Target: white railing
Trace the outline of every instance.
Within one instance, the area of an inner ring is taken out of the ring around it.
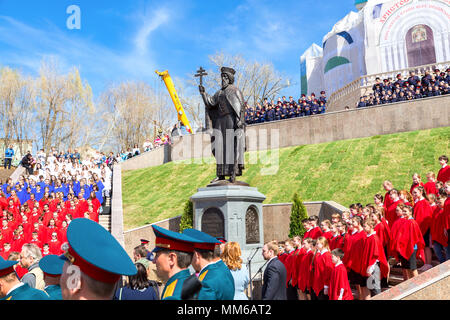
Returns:
[[[433,72],[436,68],[444,72],[446,68],[450,67],[450,61],[425,65],[404,69],[396,70],[388,72],[381,73],[362,76],[346,85],[340,89],[331,94],[329,99],[330,103],[334,102],[345,96],[346,96],[358,90],[365,88],[371,88],[375,83],[376,78],[384,79],[391,78],[395,81],[397,74],[401,74],[403,79],[409,78],[409,72],[414,71],[418,76],[422,76],[427,71]]]

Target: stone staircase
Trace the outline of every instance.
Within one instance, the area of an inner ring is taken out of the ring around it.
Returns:
[[[105,198],[105,201],[103,205],[102,204],[103,211],[99,216],[99,221],[100,225],[104,227],[107,231],[111,232],[111,196],[110,198],[109,196]]]
[[[402,269],[399,264],[394,266],[391,266],[390,271],[388,283],[388,288],[382,288],[382,292],[388,291],[389,290],[404,282]],[[433,252],[432,266],[435,267],[439,264],[439,260],[438,262],[437,258]],[[352,285],[351,287],[354,297],[357,297],[358,294],[356,288]],[[418,269],[422,267],[423,263],[420,259],[417,261],[417,265]],[[418,271],[420,275],[425,272],[419,271]]]

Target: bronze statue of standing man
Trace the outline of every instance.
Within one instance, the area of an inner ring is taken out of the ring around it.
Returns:
[[[235,75],[235,70],[228,67],[221,67],[221,73],[222,85],[220,90],[211,96],[206,93],[201,80],[199,90],[205,104],[207,118],[209,117],[212,123],[211,144],[212,152],[216,159],[216,171],[217,177],[212,182],[225,180],[228,175],[230,178],[230,182],[235,183],[237,176],[241,176],[244,168],[245,136],[245,111],[243,93],[234,85]],[[204,73],[199,72],[200,80]]]

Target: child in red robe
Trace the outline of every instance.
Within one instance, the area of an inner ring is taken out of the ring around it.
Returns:
[[[316,241],[308,237],[309,238],[304,238],[303,245],[306,251],[300,263],[300,269],[298,273],[298,279],[297,283],[298,289],[302,294],[299,295],[301,300],[311,300],[310,289],[311,285],[310,278],[311,280],[311,275],[312,260],[314,256],[314,250]]]
[[[322,232],[318,225],[319,221],[319,220],[318,216],[314,216],[316,215],[312,216],[308,219],[310,223],[312,229],[310,231],[308,236],[315,240],[322,236]]]
[[[293,244],[293,241],[289,239],[289,240],[285,241],[285,250],[287,254],[284,264],[286,268],[286,287],[287,299],[290,300],[298,300],[296,289],[294,288],[292,284],[293,268],[293,264],[295,260],[295,252]]]
[[[336,248],[331,252],[332,256],[332,260],[334,267],[330,278],[329,297],[330,300],[353,300],[353,297],[349,282],[346,268],[342,262],[342,259],[344,255],[344,251],[340,248]]]
[[[433,246],[434,251],[440,263],[442,263],[449,259],[447,255],[448,238],[448,234],[446,234],[444,217],[444,210],[445,200],[448,198],[440,194],[437,198],[437,204],[434,208],[430,230],[431,238]]]
[[[422,234],[425,245],[425,263],[423,267],[418,271],[425,271],[432,268],[431,262],[432,258],[431,244],[430,239],[430,228],[433,211],[426,197],[426,193],[424,187],[420,186],[414,188],[412,194],[415,202],[413,210],[413,216],[419,227]]]
[[[440,181],[445,184],[446,182],[450,180],[450,167],[448,164],[448,157],[444,155],[443,155],[439,157],[439,161],[441,166],[441,168],[438,173],[437,177],[437,181]]]
[[[331,229],[331,222],[328,220],[323,220],[320,224],[321,226],[322,236],[326,238],[328,242],[329,242],[332,237],[333,237],[333,233]]]
[[[404,280],[407,280],[418,275],[417,266],[417,258],[424,260],[424,254],[423,250],[425,246],[422,233],[421,234],[419,226],[412,216],[412,207],[408,206],[403,206],[403,217],[398,225],[393,225],[392,236],[392,243],[396,245],[392,246],[392,252],[394,256],[401,264],[403,270]]]
[[[389,206],[385,212],[385,217],[390,227],[393,226],[394,223],[397,219],[396,208],[400,203],[404,202],[399,198],[399,194],[398,190],[394,189],[392,189],[389,194],[389,196],[391,200],[391,202]]]
[[[412,180],[413,182],[410,189],[410,193],[412,194],[414,189],[419,186],[424,186],[424,184],[421,180],[421,178],[419,174],[418,173],[414,173],[412,176]]]
[[[344,249],[345,254],[343,258],[347,257],[345,260],[347,269],[349,270],[349,282],[355,286],[359,294],[358,296],[361,297],[361,288],[365,283],[366,280],[364,278],[359,272],[361,268],[361,256],[363,252],[364,246],[364,241],[366,236],[363,230],[362,223],[362,217],[356,216],[351,219],[353,229],[352,234],[350,238],[351,242],[350,246]]]
[[[314,268],[312,282],[312,289],[311,294],[312,300],[329,300],[329,289],[331,274],[333,270],[334,266],[332,262],[331,256],[327,239],[322,236],[317,239],[316,246],[316,255],[314,261]]]
[[[439,191],[438,190],[436,187],[436,181],[435,174],[432,172],[430,172],[426,174],[427,179],[427,183],[425,183],[424,187],[427,195],[432,194],[433,194],[437,195]]]
[[[295,249],[294,258],[292,262],[292,272],[291,283],[294,288],[295,288],[297,297],[298,299],[298,289],[297,285],[298,277],[298,271],[301,258],[301,255],[305,254],[304,253],[304,248],[303,250],[302,244],[301,237],[297,236],[294,236],[293,240]]]
[[[330,240],[329,238],[329,243],[330,251],[333,251],[336,247],[337,249],[337,242],[339,239],[340,238],[340,234],[338,230],[338,223],[333,223],[331,227],[331,231],[333,235],[332,236]]]
[[[389,268],[382,244],[375,231],[376,222],[370,218],[364,221],[363,226],[366,236],[364,241],[363,252],[361,256],[360,273],[366,280],[366,284],[361,286],[362,295],[359,300],[368,300],[372,296],[381,293],[381,279],[387,279]]]

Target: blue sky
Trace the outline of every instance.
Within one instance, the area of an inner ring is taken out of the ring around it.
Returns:
[[[355,9],[353,0],[326,0],[322,1],[306,0],[282,0],[278,1],[258,0],[168,0],[164,1],[142,0],[78,0],[41,0],[37,1],[21,0],[0,0],[0,65],[19,68],[28,74],[37,75],[42,58],[55,57],[64,71],[73,66],[79,67],[82,77],[88,80],[96,96],[110,84],[128,80],[143,80],[154,86],[159,80],[154,70],[168,70],[174,78],[188,78],[201,66],[211,68],[207,57],[221,50],[231,54],[241,54],[245,59],[272,62],[277,69],[292,79],[297,84],[282,93],[299,97],[299,57],[314,42],[321,45],[323,36],[330,31],[333,25],[350,11]],[[81,10],[81,30],[69,30],[65,24],[70,15],[65,12],[70,5],[78,5]]]

